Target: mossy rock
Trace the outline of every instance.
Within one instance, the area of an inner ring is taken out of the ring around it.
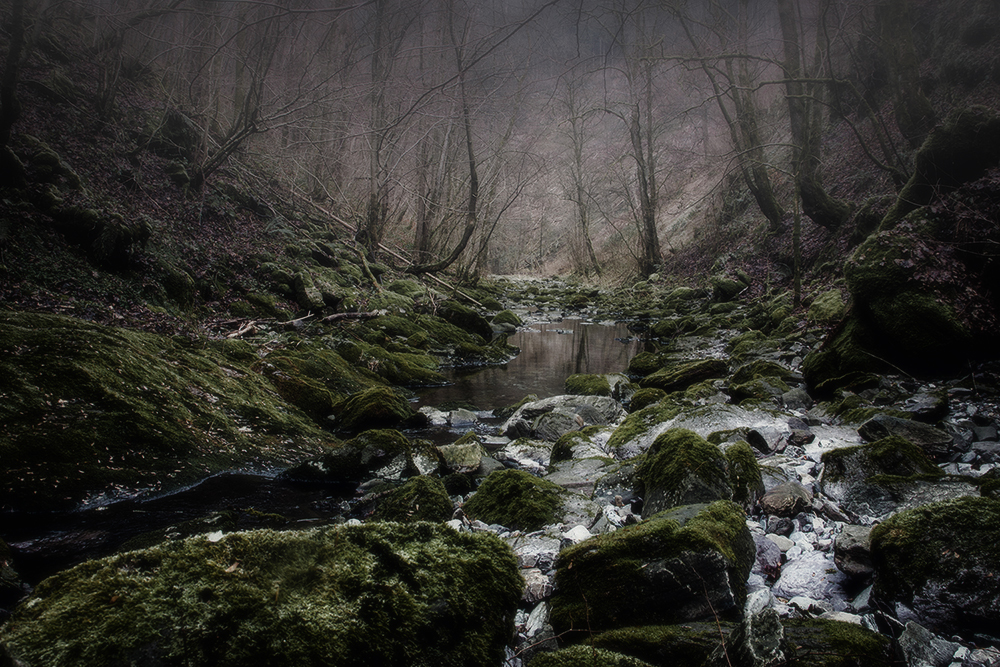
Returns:
[[[786,619],[782,621],[785,639],[782,646],[789,667],[859,667],[888,667],[899,664],[893,653],[892,641],[887,637],[852,623],[821,619]]]
[[[631,656],[604,649],[577,645],[559,649],[555,651],[539,653],[528,663],[528,667],[654,667],[649,664]]]
[[[566,633],[564,641],[583,641],[593,633],[639,625],[670,625],[698,620],[735,619],[741,614],[746,594],[745,585],[756,552],[743,511],[731,501],[718,501],[711,504],[681,507],[659,514],[641,523],[594,537],[562,551],[557,563],[551,622],[556,633]]]
[[[811,304],[807,313],[807,318],[810,322],[818,324],[831,324],[840,321],[846,313],[847,309],[840,290],[834,289],[825,292],[817,296]]]
[[[575,395],[598,396],[612,396],[612,389],[607,376],[598,374],[575,374],[568,377],[565,382],[565,393]]]
[[[282,398],[256,369],[259,358],[239,352],[245,342],[174,338],[105,326],[61,316],[20,313],[0,314],[0,391],[5,397],[0,409],[4,429],[0,437],[0,460],[6,482],[0,490],[0,507],[29,506],[35,510],[80,502],[85,496],[113,486],[137,488],[151,485],[166,489],[187,484],[211,472],[244,465],[249,460],[283,463],[319,452],[330,437],[301,410]]]
[[[452,518],[453,507],[444,485],[440,479],[424,475],[420,475],[409,480],[401,487],[390,492],[379,500],[375,510],[370,519],[376,521],[414,522],[419,521],[442,522]]]
[[[798,377],[796,373],[776,362],[763,359],[755,359],[749,362],[742,364],[735,370],[730,378],[730,385],[736,385],[762,378],[776,378],[782,381],[791,381]]]
[[[486,342],[491,341],[493,334],[492,327],[484,317],[470,308],[452,300],[442,302],[438,310],[439,316],[448,322],[468,332],[476,335]]]
[[[634,377],[645,377],[654,373],[662,369],[669,359],[669,355],[644,351],[634,356],[629,362],[627,370],[627,374]]]
[[[671,429],[659,435],[654,441],[637,472],[645,491],[645,501],[643,507],[643,517],[647,518],[662,511],[676,506],[732,499],[733,495],[725,456],[721,450],[694,432],[686,429]]]
[[[710,284],[712,289],[713,299],[720,302],[725,302],[734,300],[747,288],[748,284],[736,279],[723,275],[715,275],[710,278]]]
[[[512,529],[532,531],[557,521],[564,503],[563,495],[567,492],[561,487],[520,470],[510,469],[493,472],[484,480],[474,495],[466,502],[464,509],[467,515],[490,524],[498,524]]]
[[[497,313],[492,319],[492,323],[495,325],[502,325],[507,324],[516,327],[523,326],[523,320],[510,310],[504,310]]]
[[[395,389],[385,386],[374,386],[352,395],[334,406],[334,411],[338,418],[337,425],[342,429],[355,431],[373,428],[398,426],[414,418],[415,413],[408,400]]]
[[[635,412],[650,405],[656,404],[668,395],[663,389],[653,388],[641,388],[634,393],[631,398],[629,404],[629,408],[630,412]]]
[[[642,379],[639,383],[641,388],[658,388],[668,392],[683,390],[696,383],[709,379],[723,377],[727,372],[727,363],[721,359],[705,359],[694,361],[686,362],[662,369]]]
[[[943,477],[944,473],[921,448],[898,436],[891,436],[868,444],[831,450],[824,453],[821,458],[824,468],[820,484],[825,494],[840,502],[847,501],[865,492],[866,487],[872,486],[874,478],[878,476],[891,476],[899,481],[904,480],[931,479]]]
[[[876,572],[875,598],[888,604],[901,603],[911,608],[931,630],[939,634],[956,634],[969,638],[978,631],[992,636],[1000,623],[1000,607],[996,604],[1000,596],[1000,501],[982,497],[968,497],[925,505],[898,513],[876,526],[871,532],[871,553]]]
[[[667,398],[659,402],[649,405],[629,414],[615,430],[608,442],[608,450],[615,451],[633,444],[648,434],[651,429],[676,417],[683,409]]]
[[[654,665],[705,665],[715,651],[720,649],[733,631],[731,622],[688,622],[683,625],[658,625],[622,628],[608,631],[595,636],[592,643],[595,647],[628,655]]]
[[[417,281],[408,279],[400,279],[389,284],[386,288],[386,290],[405,296],[412,300],[417,299],[427,294],[427,288],[422,284]]]
[[[857,318],[847,318],[843,327],[837,330],[822,346],[811,351],[805,358],[802,365],[803,374],[807,382],[818,394],[830,396],[837,388],[854,387],[868,382],[871,376],[890,372],[891,367],[869,350],[878,349],[878,338],[876,332]]]
[[[283,398],[318,419],[326,419],[333,411],[334,404],[347,396],[372,386],[377,380],[360,372],[347,360],[334,351],[320,344],[313,344],[307,341],[295,348],[275,350],[257,365]]]
[[[726,448],[724,452],[729,473],[729,484],[733,491],[733,501],[747,508],[752,507],[765,490],[762,475],[762,470],[751,445],[743,439]]]
[[[202,536],[87,562],[41,582],[30,599],[0,631],[0,639],[13,657],[31,665],[87,667],[91,665],[130,664],[240,666],[250,664],[430,666],[439,665],[500,664],[513,627],[513,616],[524,585],[511,549],[493,535],[460,533],[444,525],[378,523],[303,531],[230,533],[213,542]]]

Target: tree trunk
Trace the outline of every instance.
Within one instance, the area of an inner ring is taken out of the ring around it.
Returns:
[[[919,75],[919,63],[912,34],[909,0],[883,0],[876,9],[876,16],[882,37],[880,49],[891,71],[891,83],[894,100],[894,111],[897,127],[912,148],[918,148],[936,124],[937,116],[922,88]]]
[[[837,230],[850,216],[850,205],[830,196],[822,185],[819,124],[815,115],[819,113],[811,92],[803,83],[803,69],[801,63],[799,29],[796,14],[797,3],[792,0],[777,0],[779,19],[784,46],[784,71],[790,128],[794,152],[792,161],[804,213],[817,224],[829,230]]]

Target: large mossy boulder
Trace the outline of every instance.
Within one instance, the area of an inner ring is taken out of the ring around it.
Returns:
[[[591,633],[639,625],[669,625],[716,618],[733,619],[741,614],[746,594],[745,584],[755,557],[755,548],[741,508],[729,501],[718,501],[713,503],[680,507],[657,515],[641,523],[598,536],[563,550],[558,558],[551,617],[552,627],[568,641],[582,641]]]
[[[468,332],[481,337],[483,342],[489,342],[493,336],[493,329],[489,322],[480,314],[468,307],[455,301],[450,300],[442,303],[437,312],[439,316],[448,322]]]
[[[250,345],[242,341],[175,338],[100,325],[68,317],[25,313],[0,314],[0,423],[0,467],[4,481],[0,488],[0,508],[20,507],[35,510],[74,505],[87,496],[112,489],[173,488],[196,481],[208,473],[239,466],[251,461],[285,464],[320,452],[332,438],[300,409],[282,397],[259,371],[260,359]]]
[[[554,483],[541,479],[521,470],[508,469],[493,472],[484,480],[475,493],[464,505],[464,511],[471,518],[517,530],[532,531],[559,521],[568,492]]]
[[[554,442],[566,433],[580,430],[589,426],[614,424],[624,417],[626,412],[623,406],[612,398],[604,396],[587,396],[563,395],[522,403],[500,428],[510,438],[529,437]]]
[[[459,533],[446,526],[425,523],[401,524],[378,522],[364,525],[289,532],[255,531],[186,539],[81,564],[43,581],[0,632],[0,640],[14,658],[30,666],[77,667],[116,665],[315,665],[454,666],[500,664],[513,627],[513,616],[523,588],[515,556],[503,542],[489,534]]]
[[[874,596],[895,611],[903,620],[915,620],[941,636],[959,635],[969,638],[979,632],[994,637],[1000,624],[1000,500],[980,497],[967,497],[927,505],[901,512],[875,527],[871,534],[871,552],[876,574]]]
[[[593,647],[628,655],[653,665],[705,665],[714,653],[722,648],[732,632],[732,624],[728,622],[701,621],[675,625],[659,625],[621,628],[604,632],[594,637]]]
[[[647,376],[640,381],[640,386],[644,388],[657,388],[667,392],[682,391],[693,385],[707,380],[724,377],[727,373],[727,363],[721,359],[705,359],[701,360],[680,363],[657,371]]]
[[[962,496],[978,495],[978,491],[972,480],[958,477],[948,477],[927,455],[924,450],[898,436],[891,436],[869,444],[831,450],[822,455],[823,471],[819,483],[824,494],[837,502],[842,508],[859,516],[864,515],[876,518],[919,505]]]
[[[784,640],[782,647],[787,667],[888,667],[900,664],[893,652],[893,643],[889,638],[856,624],[826,619],[782,619]]]
[[[733,495],[726,457],[719,447],[710,443],[695,432],[685,429],[671,429],[657,436],[637,471],[645,490],[645,498],[642,511],[643,517],[649,517],[676,506],[732,499]]]

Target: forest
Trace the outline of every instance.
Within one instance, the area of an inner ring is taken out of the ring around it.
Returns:
[[[1000,7],[993,0],[6,0],[0,1],[0,667],[274,665],[714,667],[1000,665]]]

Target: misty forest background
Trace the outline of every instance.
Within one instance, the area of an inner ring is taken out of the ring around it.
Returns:
[[[957,107],[994,102],[1000,77],[1000,15],[993,1],[845,0],[562,0],[170,1],[115,0],[70,2],[15,0],[4,15],[9,43],[4,72],[3,143],[28,110],[13,101],[19,78],[83,108],[87,130],[134,147],[118,159],[138,163],[149,144],[169,137],[187,172],[178,183],[192,200],[212,196],[212,183],[225,176],[259,192],[261,174],[313,202],[351,229],[369,250],[408,260],[412,274],[452,268],[464,279],[491,274],[576,274],[596,281],[617,282],[683,266],[696,273],[741,247],[768,256],[771,271],[786,276],[838,260],[872,230],[912,171],[914,153],[933,127]],[[159,128],[139,127],[153,113]]]

